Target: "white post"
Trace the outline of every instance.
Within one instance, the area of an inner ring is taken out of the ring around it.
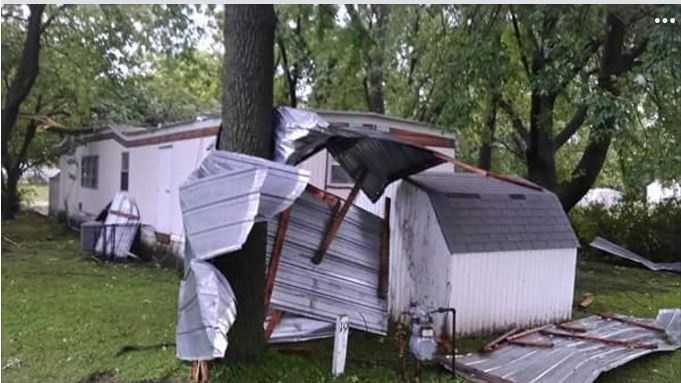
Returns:
[[[342,315],[337,318],[336,323],[334,342],[332,365],[332,375],[335,377],[342,375],[345,368],[347,349],[348,336],[349,332],[349,319],[347,315]]]

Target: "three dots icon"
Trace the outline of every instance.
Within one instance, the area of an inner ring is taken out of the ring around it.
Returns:
[[[676,19],[674,18],[662,18],[657,17],[653,20],[657,24],[661,23],[664,24],[671,23],[669,24],[674,24],[676,23]]]

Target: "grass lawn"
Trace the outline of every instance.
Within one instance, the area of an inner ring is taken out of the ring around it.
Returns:
[[[104,264],[93,261],[78,251],[78,236],[35,215],[20,215],[15,222],[2,221],[2,233],[20,246],[13,246],[2,240],[2,378],[12,382],[92,382],[187,381],[189,366],[175,360],[174,335],[176,297],[179,279],[175,272],[144,265]],[[329,378],[332,341],[323,341],[271,348],[261,360],[247,365],[215,366],[211,367],[211,382],[398,382],[396,340],[391,336],[384,338],[355,332],[351,335],[346,373],[341,379]],[[681,277],[589,261],[579,263],[577,297],[586,291],[595,294],[591,311],[611,311],[653,318],[661,307],[681,307]],[[681,351],[671,354],[658,354],[637,360],[602,377],[598,382],[681,382]],[[422,382],[454,382],[451,376],[435,367],[425,369]],[[475,350],[488,338],[471,338],[458,341],[463,350]],[[576,311],[576,317],[588,314]]]

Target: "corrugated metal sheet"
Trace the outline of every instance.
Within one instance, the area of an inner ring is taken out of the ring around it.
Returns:
[[[351,327],[383,335],[387,330],[387,302],[377,297],[378,281],[378,269],[382,219],[356,207],[351,208],[341,226],[324,260],[317,266],[310,261],[319,246],[332,213],[332,207],[305,192],[293,205],[277,274],[271,302],[273,308],[321,320],[334,321],[340,315],[349,315]],[[278,224],[273,223],[268,226],[269,239],[268,244],[270,254]]]
[[[669,271],[681,273],[681,262],[655,263],[627,249],[617,245],[601,237],[596,237],[590,244],[590,246],[606,252],[613,255],[638,263],[653,271]]]
[[[189,263],[189,267],[179,289],[177,321],[176,332],[177,358],[184,360],[207,360],[223,357],[227,346],[227,332],[237,317],[236,300],[230,285],[221,273],[211,263],[195,260]]]
[[[416,186],[402,181],[395,195],[391,226],[390,302],[391,314],[395,319],[414,302],[436,307],[445,306],[457,308],[457,334],[462,335],[486,333],[516,326],[528,326],[570,318],[573,297],[576,257],[576,249],[566,249],[488,252],[451,255],[443,238],[435,212],[426,193]],[[435,318],[438,328],[443,318]]]
[[[308,318],[289,313],[286,313],[274,329],[268,341],[273,344],[282,343],[289,343],[302,342],[316,339],[329,338],[334,336],[335,327],[333,323]],[[266,320],[265,328],[268,322]]]
[[[487,354],[471,354],[457,359],[457,368],[467,375],[475,376],[478,380],[494,382],[553,383],[592,383],[601,373],[615,368],[639,357],[655,352],[677,350],[681,345],[680,339],[674,335],[681,333],[681,309],[671,310],[660,310],[656,321],[628,318],[642,322],[659,326],[667,331],[656,331],[618,321],[603,319],[597,316],[588,317],[571,323],[588,329],[584,335],[622,341],[633,341],[643,344],[655,345],[654,349],[639,348],[608,344],[591,340],[554,336],[537,333],[520,338],[524,341],[549,340],[555,345],[551,348],[529,347],[505,344],[495,351]],[[566,332],[553,325],[549,330]],[[442,365],[449,369],[451,364],[446,360]]]
[[[437,152],[410,143],[382,131],[330,125],[315,113],[287,107],[279,107],[274,112],[275,128],[275,158],[279,161],[296,165],[325,147],[355,181],[361,181],[361,189],[371,201],[377,201],[381,196],[386,186],[394,181],[445,162]]]
[[[185,250],[185,276],[180,286],[178,305],[178,319],[176,331],[177,347],[177,358],[185,360],[208,360],[224,356],[227,346],[227,333],[236,316],[236,304],[234,295],[228,282],[221,273],[206,260],[219,256],[231,256],[227,253],[241,248],[256,220],[264,220],[272,217],[289,207],[305,188],[308,178],[306,171],[254,157],[235,153],[219,151],[210,154],[180,188],[180,198],[186,235]]]
[[[190,240],[193,254],[200,259],[208,259],[215,256],[240,249],[247,237],[255,221],[269,219],[291,205],[304,189],[309,178],[307,171],[255,157],[223,151],[214,151],[204,160],[201,165],[180,188],[180,198],[186,237]]]

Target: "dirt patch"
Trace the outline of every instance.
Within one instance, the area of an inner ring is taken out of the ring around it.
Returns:
[[[116,378],[114,373],[110,371],[105,371],[103,372],[96,372],[86,377],[77,383],[118,383],[123,382]],[[138,381],[133,383],[175,383],[178,381],[167,378],[161,378],[157,380],[154,379]]]
[[[82,379],[79,383],[116,383],[117,381],[114,374],[111,372],[108,371],[104,372],[96,372]]]

